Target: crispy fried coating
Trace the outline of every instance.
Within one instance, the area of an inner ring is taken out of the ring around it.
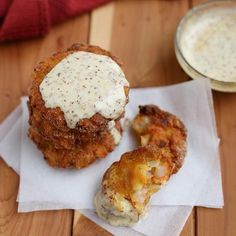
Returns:
[[[182,165],[185,157],[187,145],[186,138],[187,140],[187,133],[186,129],[184,125],[177,117],[172,114],[162,110],[158,106],[152,105],[146,105],[144,106],[139,106],[139,113],[134,119],[132,123],[132,127],[140,138],[141,144],[143,146],[150,144],[155,145],[161,148],[167,147],[171,150],[173,163],[175,164],[174,173],[176,173]]]
[[[168,148],[159,148],[153,145],[149,145],[137,148],[136,150],[122,154],[120,161],[113,163],[104,175],[102,182],[102,186],[95,199],[96,208],[98,215],[113,225],[126,226],[130,226],[137,222],[142,215],[145,214],[147,204],[151,196],[163,186],[169,179],[173,171],[173,164],[170,151]]]
[[[129,200],[132,204],[138,211],[138,212],[142,212],[145,206],[149,200],[151,195],[159,189],[163,185],[164,185],[169,178],[172,172],[173,166],[171,160],[171,154],[168,149],[160,149],[151,145],[146,146],[138,148],[135,150],[130,152],[124,153],[121,157],[120,161],[113,163],[111,167],[107,171],[104,175],[102,184],[102,188],[106,189],[108,188],[113,191],[122,195],[125,199]]]
[[[82,131],[79,136],[73,129],[68,132],[59,130],[55,127],[54,129],[46,120],[39,118],[40,114],[36,109],[31,116],[30,115],[29,121],[32,127],[38,131],[45,140],[50,140],[53,144],[55,148],[60,149],[73,149],[78,146],[92,142],[95,142],[100,139],[104,139],[109,133],[109,137],[112,135],[108,129],[108,121],[106,126],[105,127],[101,127],[101,129],[96,131],[97,132],[87,132],[86,134],[86,129],[83,129],[83,133]],[[115,123],[115,127],[122,135],[122,131],[121,126],[119,121],[117,120]],[[113,141],[112,144],[114,143]]]
[[[186,146],[187,133],[184,125],[177,117],[167,112],[163,111],[158,107],[154,105],[139,106],[140,111],[133,121],[132,126],[135,131],[140,138],[142,146],[132,151],[122,155],[120,161],[113,163],[106,172],[103,177],[101,188],[95,197],[95,203],[97,214],[103,219],[112,225],[117,226],[131,226],[137,222],[145,214],[148,203],[152,195],[160,189],[169,179],[171,175],[177,172],[182,165],[186,152]]]
[[[84,143],[78,145],[74,145],[74,148],[67,149],[63,147],[67,144],[63,143],[63,139],[57,142],[58,146],[55,146],[55,143],[51,139],[41,135],[36,129],[30,127],[29,132],[29,137],[36,143],[37,147],[41,150],[44,155],[45,160],[53,167],[68,168],[74,167],[79,169],[87,166],[95,161],[99,158],[104,158],[110,152],[114,150],[115,146],[114,139],[111,134],[107,131],[101,138],[96,140],[97,141]]]
[[[65,121],[64,114],[60,108],[46,108],[40,92],[39,87],[44,78],[51,70],[58,63],[67,56],[72,53],[78,51],[84,51],[111,57],[115,62],[121,66],[120,61],[109,52],[102,49],[100,47],[87,45],[78,43],[71,46],[68,50],[57,53],[39,63],[39,65],[35,68],[32,76],[33,82],[30,90],[28,106],[30,115],[29,120],[30,127],[28,135],[35,142],[37,146],[43,153],[45,158],[51,166],[65,168],[70,167],[83,168],[95,161],[96,159],[104,157],[115,148],[116,144],[114,141],[114,137],[110,134],[109,125],[110,119],[107,119],[98,113],[94,114],[90,119],[81,119],[76,125],[75,129],[70,129]],[[115,125],[120,134],[122,133],[121,127],[119,121],[123,116],[123,114],[115,120]],[[129,87],[124,87],[124,90],[128,100]]]
[[[32,126],[34,122],[37,122],[37,126],[45,136],[54,136],[54,130],[64,133],[65,132],[69,135],[68,138],[71,137],[75,138],[77,140],[85,141],[86,136],[89,140],[95,138],[96,140],[96,132],[107,128],[109,120],[102,116],[101,114],[97,113],[88,119],[81,119],[76,125],[75,129],[70,129],[67,125],[63,113],[59,107],[55,108],[46,108],[40,92],[39,87],[41,83],[44,78],[50,71],[54,66],[71,53],[78,51],[82,51],[91,52],[100,55],[105,55],[111,57],[117,64],[121,66],[121,62],[109,52],[102,49],[100,47],[82,44],[74,44],[66,51],[61,52],[57,53],[41,62],[39,64],[35,69],[32,76],[33,82],[30,90],[29,101],[30,118],[29,122]],[[127,97],[127,103],[128,99],[129,88],[124,86],[125,93]],[[123,113],[117,120],[123,117]]]

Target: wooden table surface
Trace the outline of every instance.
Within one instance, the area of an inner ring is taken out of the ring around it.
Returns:
[[[97,45],[109,50],[123,60],[127,77],[133,87],[156,86],[174,84],[188,80],[187,76],[181,69],[176,60],[173,47],[174,34],[178,22],[191,6],[200,2],[199,0],[140,1],[116,1],[105,6],[56,26],[51,31],[49,35],[44,38],[4,44],[0,45],[0,122],[18,105],[21,96],[26,94],[30,83],[30,74],[36,63],[55,52],[66,48],[75,42],[84,42]],[[225,201],[225,206],[223,210],[218,210],[203,208],[195,208],[188,220],[182,232],[181,236],[204,236],[232,236],[236,235],[236,177],[236,156],[235,152],[236,142],[236,94],[229,94],[214,92],[214,100],[217,122],[218,133],[221,139],[220,147]],[[76,235],[84,236],[91,235],[110,235],[109,233],[78,213],[74,214],[73,210],[48,211],[23,214],[17,213],[17,205],[16,200],[19,182],[19,177],[0,159],[0,234],[5,236],[12,235],[55,235],[59,236]]]

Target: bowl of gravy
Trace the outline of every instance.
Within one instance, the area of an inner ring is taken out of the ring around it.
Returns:
[[[227,92],[236,92],[236,1],[224,1],[210,1],[199,5],[191,9],[181,20],[177,28],[175,40],[175,50],[178,61],[185,72],[193,79],[210,79],[212,89]]]

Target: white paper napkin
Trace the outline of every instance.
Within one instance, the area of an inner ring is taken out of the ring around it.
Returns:
[[[173,176],[168,185],[154,196],[151,203],[157,205],[188,205],[191,207],[183,207],[179,206],[171,207],[162,207],[158,206],[152,207],[148,218],[133,228],[147,235],[167,235],[158,233],[163,232],[173,232],[178,233],[191,211],[193,205],[198,205],[216,207],[222,207],[223,203],[220,169],[218,154],[218,142],[216,134],[214,114],[212,110],[212,100],[208,82],[202,81],[193,81],[178,85],[160,88],[138,89],[131,90],[130,101],[126,111],[126,116],[131,119],[137,112],[137,106],[140,104],[154,103],[180,117],[184,122],[187,127],[189,134],[189,138],[188,153],[185,164],[178,174]],[[18,142],[15,142],[15,154],[21,152],[21,177],[19,197],[19,210],[24,211],[71,208],[76,209],[91,209],[94,194],[105,170],[111,163],[119,158],[121,153],[133,149],[135,145],[134,139],[129,132],[125,132],[120,146],[111,154],[105,159],[98,162],[83,170],[78,171],[74,170],[60,170],[54,169],[48,166],[43,159],[41,154],[26,136],[28,115],[25,103],[23,103],[24,112],[22,122],[23,126],[22,135],[22,150]],[[11,143],[18,134],[20,125],[18,121],[13,129],[3,140],[0,145],[0,152],[7,160],[10,155],[14,156],[11,150],[4,148]],[[126,228],[114,228],[100,221],[92,211],[84,210],[84,214],[110,231],[118,235],[127,230]],[[155,220],[155,228],[151,227],[154,223]],[[157,224],[156,219],[161,219]]]
[[[0,150],[0,155],[2,155],[7,164],[11,167],[19,174],[20,164],[20,158],[21,146],[20,148],[21,140],[21,128],[22,120],[20,119],[22,112],[21,106],[19,105],[4,121],[4,122],[0,124],[0,146],[2,140],[5,139],[6,145],[3,149],[2,152]],[[8,135],[9,138],[7,138],[7,133]],[[10,137],[14,137],[13,139]],[[15,148],[12,147],[17,147]]]
[[[204,81],[193,81],[183,84],[161,88],[137,89],[131,90],[130,95],[130,102],[127,107],[126,112],[126,117],[130,119],[138,112],[138,105],[152,103],[160,105],[160,107],[171,112],[181,118],[185,124],[188,130],[188,153],[184,164],[181,170],[175,175],[173,175],[167,185],[154,196],[151,201],[152,205],[209,205],[219,207],[223,205],[222,198],[213,197],[214,201],[206,202],[206,198],[199,199],[199,197],[205,182],[209,180],[209,177],[216,168],[218,161],[217,151],[218,149],[218,143],[212,123],[212,117],[206,90],[206,85]],[[120,145],[107,158],[100,160],[88,167],[79,171],[75,170],[67,170],[55,169],[49,166],[44,160],[41,153],[27,136],[28,124],[28,110],[25,102],[23,102],[23,120],[21,162],[21,178],[19,196],[19,202],[29,202],[36,201],[57,202],[65,204],[68,208],[87,209],[93,209],[93,198],[97,190],[104,172],[114,161],[119,160],[122,153],[134,149],[136,145],[135,139],[130,132],[125,132]],[[219,192],[219,186],[216,186],[212,189]],[[200,200],[204,200],[203,204]],[[222,197],[222,194],[217,195]]]
[[[193,208],[189,206],[152,206],[149,211],[148,218],[142,220],[136,225],[132,229],[125,227],[113,227],[108,224],[99,218],[94,211],[90,210],[81,210],[80,212],[93,221],[104,228],[108,231],[117,236],[129,235],[130,236],[142,235],[155,236],[174,236],[179,235]]]
[[[158,235],[162,236],[171,235],[179,235],[183,227],[191,212],[193,207],[189,206],[151,206],[149,212],[148,217],[132,228],[122,227],[113,227],[108,224],[99,218],[93,210],[80,210],[80,212],[93,221],[97,224],[104,228],[108,231],[117,236],[130,235],[128,236],[153,235]],[[0,125],[0,135],[1,139],[7,132],[9,136],[5,138],[12,140],[11,136],[12,137],[19,137],[19,134],[21,134],[21,115],[17,122],[17,117],[21,114],[20,110],[21,110],[19,105],[4,122],[4,123]],[[63,203],[47,202],[21,202],[20,204],[22,209],[25,211],[33,211],[39,209],[50,209],[54,210],[59,209],[63,209],[68,208]],[[17,153],[20,153],[21,147],[18,142],[15,147],[13,154],[11,149],[5,149],[6,151],[4,157],[10,157],[5,159],[9,166],[11,166],[19,175],[20,167],[20,160],[17,156]],[[2,127],[11,127],[9,134],[7,130],[4,133]],[[156,221],[155,219],[161,219]]]

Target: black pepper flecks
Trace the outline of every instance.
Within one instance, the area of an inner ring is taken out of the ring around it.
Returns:
[[[123,73],[119,72],[120,68],[116,65],[114,67],[114,61],[108,57],[94,54],[92,53],[81,53],[80,57],[76,52],[70,55],[76,54],[76,58],[72,58],[68,57],[58,73],[55,69],[54,73],[49,74],[48,78],[53,84],[48,83],[52,94],[61,99],[55,101],[64,101],[64,104],[54,104],[55,106],[59,106],[64,112],[67,123],[69,127],[72,127],[78,120],[87,116],[89,117],[97,112],[98,108],[100,113],[110,118],[115,116],[117,112],[121,114],[123,110],[126,98],[123,96],[124,103],[118,103],[117,100],[111,101],[115,94],[117,98],[117,93],[121,87],[124,95],[123,87],[126,82]],[[60,78],[60,86],[58,81],[54,82],[55,77]],[[106,79],[109,80],[109,84],[106,84]],[[98,101],[101,105],[96,106]],[[75,82],[80,78],[80,82]],[[74,63],[77,63],[75,68]],[[112,85],[112,88],[108,87]],[[107,87],[107,93],[105,92]],[[47,99],[50,99],[49,95]],[[59,64],[63,62],[62,60]],[[119,112],[120,108],[121,112]],[[108,98],[109,95],[109,102]]]

